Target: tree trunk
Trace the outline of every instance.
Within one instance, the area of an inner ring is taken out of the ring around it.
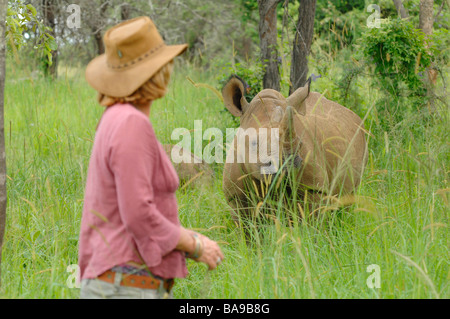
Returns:
[[[296,26],[296,31],[293,43],[293,47],[290,78],[291,84],[289,95],[298,88],[303,86],[307,80],[308,70],[308,62],[307,58],[310,52],[314,31],[314,20],[316,5],[316,0],[300,0],[300,4],[298,12],[298,20]]]
[[[121,20],[124,21],[130,19],[130,16],[131,12],[130,11],[130,7],[128,3],[123,3],[121,7]]]
[[[105,49],[103,41],[103,36],[102,32],[105,26],[105,19],[106,21],[105,15],[109,4],[108,0],[101,0],[100,5],[98,9],[98,16],[95,17],[97,18],[95,22],[95,23],[91,25],[91,29],[93,34],[95,43],[97,48],[97,54],[100,55],[104,53],[105,53]]]
[[[97,49],[97,54],[100,55],[104,53],[105,53],[105,49],[102,37],[101,31],[98,31],[94,33],[94,37]]]
[[[393,0],[395,6],[397,11],[400,15],[402,19],[408,18],[409,15],[408,14],[402,2],[402,0]]]
[[[7,191],[6,188],[6,160],[4,134],[4,95],[5,73],[6,47],[5,33],[6,29],[6,22],[7,0],[0,0],[0,287],[1,285],[1,260],[3,240],[5,230],[6,218]]]
[[[258,0],[259,12],[260,19],[259,24],[259,33],[261,53],[261,58],[265,71],[263,79],[263,87],[264,89],[268,88],[280,91],[280,75],[278,65],[277,42],[277,5],[280,0]]]
[[[55,17],[55,0],[42,0],[42,8],[44,20],[44,24],[52,29],[48,33],[56,39],[55,34],[55,24],[56,26]],[[57,77],[58,55],[58,49],[51,51],[52,59],[52,63],[51,66],[45,56],[45,74],[55,78]]]
[[[432,35],[433,29],[433,24],[434,20],[433,13],[433,8],[434,0],[420,0],[419,24],[419,28],[428,36]],[[432,95],[432,87],[436,82],[437,77],[438,73],[435,67],[431,65],[432,66],[427,68],[428,81],[427,86],[428,95]],[[432,108],[434,104],[432,99],[430,101]]]
[[[432,0],[421,0],[420,3],[419,23],[419,27],[426,35],[430,35],[432,34],[433,22],[434,22],[433,15],[433,5],[434,1]]]

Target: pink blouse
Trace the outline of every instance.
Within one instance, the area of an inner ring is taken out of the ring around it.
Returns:
[[[139,264],[145,263],[153,274],[165,278],[185,277],[187,273],[185,258],[182,252],[175,250],[180,234],[180,226],[177,203],[175,193],[179,185],[179,180],[173,166],[156,137],[152,126],[147,116],[129,104],[117,104],[108,108],[103,115],[96,133],[88,171],[79,242],[79,262],[81,279],[94,278],[116,265],[120,265],[132,260]]]

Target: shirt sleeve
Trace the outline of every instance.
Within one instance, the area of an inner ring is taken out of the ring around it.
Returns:
[[[148,267],[154,267],[161,263],[162,257],[174,250],[178,242],[180,234],[180,227],[167,219],[158,209],[155,204],[155,196],[152,181],[155,165],[158,165],[159,151],[156,137],[148,119],[137,114],[133,114],[124,119],[112,137],[112,147],[110,153],[110,167],[114,175],[120,215],[127,230],[135,240],[139,252]]]

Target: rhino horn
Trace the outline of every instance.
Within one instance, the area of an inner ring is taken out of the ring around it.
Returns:
[[[302,115],[306,115],[306,99],[308,96],[310,92],[311,77],[309,77],[304,87],[300,87],[295,91],[286,99],[287,101],[287,105],[290,106],[294,107],[297,112]]]

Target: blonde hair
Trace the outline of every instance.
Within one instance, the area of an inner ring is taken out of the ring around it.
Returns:
[[[130,103],[136,105],[140,105],[148,103],[150,101],[155,100],[161,98],[166,94],[168,85],[173,68],[173,60],[171,60],[158,71],[152,77],[133,93],[129,96],[125,97],[113,97],[100,93],[98,95],[98,101],[100,105],[108,107],[117,103]]]

